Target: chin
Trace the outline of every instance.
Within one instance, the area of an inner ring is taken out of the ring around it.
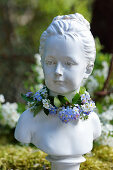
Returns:
[[[60,94],[58,95],[62,95],[70,92],[71,91],[63,87],[59,87],[61,88],[51,88],[50,90],[54,92]]]

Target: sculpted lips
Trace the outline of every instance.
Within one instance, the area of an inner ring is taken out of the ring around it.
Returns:
[[[54,82],[57,84],[63,84],[65,82],[61,80],[55,80]]]

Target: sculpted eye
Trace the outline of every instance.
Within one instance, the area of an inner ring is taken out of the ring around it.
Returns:
[[[69,66],[74,64],[71,62],[66,62],[66,65],[70,65]]]
[[[46,63],[48,65],[52,65],[56,64],[56,62],[52,60],[47,60]]]
[[[67,61],[65,64],[68,66],[76,65],[76,63],[72,61]]]

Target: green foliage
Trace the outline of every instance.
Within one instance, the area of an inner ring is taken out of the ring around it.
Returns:
[[[109,64],[110,63],[111,55],[112,54],[104,53],[102,51],[103,47],[100,43],[99,39],[97,38],[95,39],[96,47],[96,58],[93,73],[95,70],[96,69],[102,69],[103,67],[102,66],[102,62],[105,61]]]
[[[69,103],[68,99],[64,96],[58,95],[58,99],[59,99],[61,103],[65,105],[67,101]]]
[[[34,116],[36,116],[38,112],[39,113],[42,109],[43,104],[42,106],[42,104],[38,105],[37,105],[30,110],[34,113]]]
[[[84,87],[80,87],[80,89],[79,93],[76,93],[72,100],[72,104],[81,104],[81,99],[80,95],[84,94],[86,90]]]
[[[96,70],[100,71],[101,74],[103,67],[104,69],[104,65],[101,63],[106,62],[108,64],[108,68],[109,68],[112,56],[112,54],[104,53],[102,51],[103,47],[100,43],[99,39],[97,38],[95,39],[96,43],[96,58],[94,67],[93,74],[94,76],[94,74],[96,71]],[[99,90],[103,90],[102,89],[106,80],[105,75],[106,73],[107,75],[107,69],[106,72],[103,72],[103,75],[99,76],[98,74],[96,75],[95,76],[96,80],[97,79],[99,85],[97,91]],[[112,77],[109,83],[109,87],[112,87],[113,85],[113,80]]]
[[[2,0],[1,2],[0,0],[0,6],[2,7],[0,13],[0,26],[2,33],[1,31],[0,46],[0,52],[2,55],[5,51],[5,54],[10,55],[8,54],[24,55],[22,56],[27,55],[31,56],[37,52],[38,50],[39,44],[39,40],[42,33],[48,26],[51,22],[54,16],[61,15],[73,13],[77,12],[83,14],[89,21],[91,18],[91,9],[92,1],[94,0],[88,1],[90,0],[45,0],[33,0],[22,0],[24,1],[18,0],[14,0],[10,1],[6,0]],[[6,32],[3,31],[5,30]]]
[[[57,15],[62,15],[66,14],[73,13],[77,12],[82,14],[82,16],[83,14],[85,18],[89,20],[91,19],[91,8],[92,0],[90,2],[87,0],[73,0],[67,1],[69,0],[47,0],[45,4],[45,1],[44,0],[40,0],[39,3],[40,9],[41,11],[46,13],[49,14],[56,16]]]
[[[21,93],[22,98],[26,101],[29,102],[33,102],[33,97],[26,97],[26,95],[22,94]]]
[[[8,145],[0,145],[0,169],[3,170],[11,169],[26,170],[32,170],[36,169],[39,170],[43,170],[44,168],[50,170],[50,164],[45,158],[47,155],[41,151],[34,147],[26,146],[11,145],[7,144]],[[80,170],[110,170],[113,166],[113,149],[112,147],[104,146],[95,146],[93,152],[85,155],[86,161],[87,162],[82,163],[80,167]]]
[[[25,106],[27,106],[23,103],[18,103],[18,107],[17,112],[19,113],[23,113],[25,110]]]
[[[44,108],[44,111],[47,116],[49,115],[49,110],[48,110]]]
[[[58,16],[58,14],[61,15],[65,12],[64,11],[68,10],[72,5],[74,2],[74,0],[69,0],[71,1],[65,0],[59,0],[61,1],[57,0],[50,0],[52,1],[48,0],[46,2],[46,4],[44,0],[40,0],[39,3],[39,4],[41,11],[48,13],[46,14],[50,14],[54,13],[52,14],[56,13]]]
[[[54,104],[56,107],[60,107],[62,104],[60,100],[59,101],[58,97],[55,97],[54,100]]]
[[[111,54],[105,53],[102,52],[103,47],[100,43],[99,39],[97,38],[95,39],[96,47],[96,58],[95,60],[94,67],[91,77],[92,75],[93,80],[95,80],[94,82],[96,81],[98,85],[99,86],[95,88],[95,86],[93,87],[93,83],[91,87],[88,88],[92,88],[94,89],[92,89],[93,93],[93,94],[98,91],[101,91],[103,87],[107,77],[108,71],[107,69],[109,69],[111,58],[112,57]],[[112,87],[113,86],[113,82],[110,86]],[[87,82],[91,79],[90,78],[90,76],[89,79]],[[87,87],[87,83],[86,84],[86,89]],[[113,80],[109,81],[112,82],[112,81]]]
[[[79,93],[81,94],[81,95],[85,93],[86,90],[84,86],[83,88],[81,85]]]
[[[98,112],[101,113],[103,112],[103,107],[101,102],[96,102],[96,107],[98,108]]]
[[[73,99],[72,100],[72,104],[77,104],[75,103],[80,104],[77,102],[81,100],[79,99],[81,99],[80,94],[76,93]],[[80,102],[80,103],[81,103],[82,102]]]

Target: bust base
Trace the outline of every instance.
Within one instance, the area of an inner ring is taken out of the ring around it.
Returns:
[[[79,170],[80,164],[81,163],[85,161],[86,159],[84,157],[80,156],[80,155],[76,157],[66,156],[58,156],[48,155],[46,158],[47,160],[51,162],[51,170]]]

